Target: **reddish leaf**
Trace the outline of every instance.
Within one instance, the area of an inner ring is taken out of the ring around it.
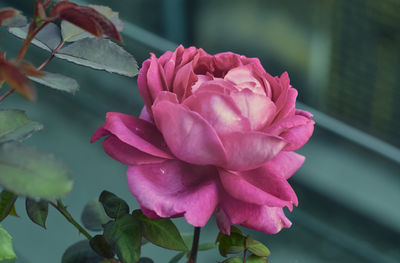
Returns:
[[[54,5],[51,11],[51,16],[55,16],[59,18],[67,21],[83,29],[101,39],[104,34],[110,37],[119,41],[122,41],[121,37],[119,33],[114,25],[110,20],[100,13],[94,9],[90,7],[86,6],[80,6],[70,2],[62,1]]]
[[[42,20],[46,19],[47,17],[45,10],[45,8],[43,4],[42,0],[38,0],[35,2],[34,9],[34,16],[35,18],[38,17]]]
[[[30,62],[24,61],[20,61],[16,64],[22,73],[28,76],[37,77],[42,77],[46,75],[46,74],[36,69]]]
[[[4,20],[14,17],[17,14],[17,10],[10,8],[5,8],[0,10],[0,26]]]
[[[20,70],[17,66],[6,60],[2,57],[0,57],[0,78],[1,78],[5,81],[14,89],[22,95],[28,99],[32,101],[35,99],[35,91],[31,85],[29,80],[28,79]]]

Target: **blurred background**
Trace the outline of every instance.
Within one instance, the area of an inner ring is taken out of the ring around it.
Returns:
[[[298,107],[314,113],[317,124],[314,135],[308,144],[299,151],[307,157],[306,164],[289,180],[299,197],[300,205],[289,216],[293,223],[292,228],[282,230],[278,235],[267,235],[253,231],[244,230],[266,244],[272,252],[268,262],[276,263],[351,262],[391,263],[400,262],[400,0],[304,0],[300,1],[246,0],[142,0],[120,1],[93,0],[73,2],[109,5],[125,21],[124,48],[134,55],[140,64],[153,52],[159,55],[166,51],[175,49],[179,43],[200,47],[212,54],[229,50],[250,57],[259,57],[266,70],[274,76],[288,71],[293,86],[299,91]],[[137,115],[143,105],[136,86],[136,80],[89,69],[55,59],[47,66],[49,71],[62,73],[78,80],[82,90],[73,96],[38,86],[39,99],[33,105],[14,94],[2,103],[1,108],[21,108],[26,110],[30,119],[44,123],[45,129],[25,142],[56,154],[68,165],[75,176],[75,189],[64,200],[73,215],[78,218],[86,202],[97,197],[104,188],[130,201],[131,207],[138,207],[126,186],[125,167],[108,157],[103,151],[100,143],[90,144],[89,140],[95,129],[103,123],[106,111],[114,111]],[[59,215],[51,209],[46,230],[41,229],[26,218],[23,201],[17,201],[17,208],[20,218],[8,218],[2,223],[14,238],[19,263],[59,262],[64,251],[68,246],[83,238]],[[0,47],[10,59],[17,54],[21,41],[1,28]],[[142,254],[162,263],[175,254],[147,244]],[[28,16],[32,14],[33,0],[1,0],[0,7],[11,6],[21,10]],[[202,232],[201,241],[215,241],[217,230],[213,218]],[[35,47],[30,47],[27,58],[39,65],[49,54]],[[199,254],[199,262],[217,262],[217,250]],[[178,218],[177,222],[183,232],[193,231],[183,220]]]

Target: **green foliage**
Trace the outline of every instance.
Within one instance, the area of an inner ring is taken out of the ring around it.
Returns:
[[[142,233],[140,223],[135,217],[129,214],[125,214],[120,217],[118,217],[115,221],[111,221],[104,226],[104,235],[105,239],[114,249],[118,257],[122,263],[129,263],[136,262],[140,257],[141,243]]]
[[[103,257],[108,258],[112,258],[114,257],[114,253],[113,249],[110,244],[107,243],[103,235],[95,235],[90,241],[90,245],[93,250],[98,254]]]
[[[29,217],[33,222],[44,228],[46,228],[46,221],[48,213],[48,202],[45,200],[41,200],[37,201],[33,199],[29,198],[26,198],[26,210]]]
[[[100,203],[102,204],[107,215],[112,218],[117,218],[125,214],[129,214],[129,207],[127,203],[122,199],[118,197],[114,194],[110,192],[106,191],[103,191],[100,196],[99,199]]]
[[[109,72],[132,77],[136,76],[138,73],[138,68],[137,63],[133,56],[118,45],[108,39],[86,38],[75,42],[61,49],[56,55],[56,57],[67,60],[74,63],[100,70],[104,70]]]
[[[34,45],[50,52],[54,50],[58,47],[62,40],[61,39],[61,33],[59,27],[54,23],[49,23],[39,32],[33,40],[32,43]],[[10,27],[8,30],[10,33],[18,37],[18,38],[25,39],[27,35],[29,27],[29,25],[28,25],[24,27]]]
[[[98,263],[103,262],[103,257],[100,256],[95,252],[91,248],[88,240],[82,240],[70,246],[64,253],[62,257],[62,263]]]
[[[21,141],[29,137],[33,132],[41,130],[43,128],[42,124],[29,120],[26,115],[24,111],[18,110],[0,110],[0,143],[3,143],[11,141]]]
[[[229,236],[221,233],[219,234],[218,239],[219,244],[218,247],[220,254],[225,257],[229,254],[236,254],[242,252],[245,248],[245,237],[242,235],[235,232],[231,231],[231,233]]]
[[[161,247],[173,250],[184,251],[189,251],[189,250],[181,236],[178,230],[174,224],[170,219],[150,219],[145,216],[140,210],[134,210],[133,214],[142,224],[143,236],[148,240],[154,244]]]
[[[17,196],[13,193],[4,189],[0,194],[0,222],[10,214],[11,214],[12,211],[14,207],[14,204],[17,198]]]
[[[0,260],[3,260],[16,258],[16,255],[13,249],[12,242],[12,238],[6,230],[0,225]]]
[[[96,199],[89,201],[85,206],[81,216],[81,220],[84,226],[88,229],[92,231],[100,231],[104,230],[102,225],[107,223],[110,219],[105,212],[103,207],[101,203]]]
[[[186,254],[182,252],[180,253],[179,253],[172,258],[169,262],[170,263],[178,263],[185,255]]]
[[[31,147],[11,144],[5,144],[0,147],[0,185],[16,194],[34,198],[41,198],[48,199],[60,197],[70,192],[73,186],[73,182],[66,167],[51,154],[41,152]]]
[[[76,80],[58,73],[53,73],[42,71],[42,72],[46,74],[45,76],[41,77],[29,77],[31,80],[38,83],[51,88],[63,91],[74,94],[75,92],[79,90],[79,85]]]
[[[248,236],[246,239],[246,248],[251,252],[256,255],[261,257],[265,257],[270,255],[270,250],[264,245],[258,241],[254,240],[252,237]]]

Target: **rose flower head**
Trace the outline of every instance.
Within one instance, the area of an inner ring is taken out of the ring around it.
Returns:
[[[284,73],[279,77],[274,77],[266,72],[257,58],[250,58],[229,52],[211,55],[200,49],[179,47],[173,52],[169,51],[158,58],[153,54],[143,63],[138,80],[138,87],[145,105],[139,118],[116,112],[107,112],[106,121],[93,135],[92,142],[107,135],[103,143],[105,152],[121,163],[128,164],[127,177],[130,191],[137,199],[144,214],[150,218],[168,218],[184,216],[188,223],[198,227],[204,226],[214,213],[221,232],[229,234],[231,224],[237,224],[267,233],[277,233],[284,227],[290,227],[291,223],[282,211],[285,206],[292,210],[293,205],[298,205],[296,194],[287,181],[302,165],[305,158],[294,152],[305,144],[313,133],[314,124],[311,113],[294,108],[297,92],[290,84],[288,74]]]

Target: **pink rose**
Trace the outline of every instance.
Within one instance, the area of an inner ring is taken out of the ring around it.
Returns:
[[[310,113],[295,109],[297,91],[290,86],[288,74],[284,73],[279,77],[273,77],[265,71],[257,58],[247,58],[230,52],[210,55],[203,50],[192,47],[187,49],[180,46],[173,52],[168,51],[159,58],[154,55],[143,63],[138,80],[138,88],[146,104],[139,118],[119,113],[109,112],[103,125],[93,135],[92,142],[104,136],[108,136],[103,143],[105,152],[122,163],[130,165],[127,174],[130,191],[137,199],[144,213],[151,218],[167,218],[184,216],[187,222],[195,226],[204,226],[213,213],[222,232],[229,233],[230,224],[238,224],[267,233],[276,233],[284,227],[290,227],[291,223],[285,216],[283,210],[285,206],[292,210],[293,204],[297,206],[298,202],[296,195],[287,180],[303,163],[305,158],[293,152],[303,146],[313,133],[314,122]]]

